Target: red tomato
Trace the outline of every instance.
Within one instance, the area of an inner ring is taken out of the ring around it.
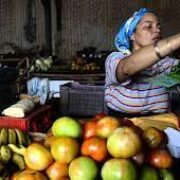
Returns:
[[[46,173],[50,180],[51,179],[56,180],[60,180],[60,178],[64,178],[68,176],[68,164],[66,164],[62,163],[54,162],[46,169]]]
[[[87,139],[82,143],[81,150],[82,155],[88,156],[95,160],[96,161],[100,162],[106,159],[108,153],[106,145],[106,140],[98,138],[99,137],[93,137],[88,139]]]
[[[167,149],[160,147],[162,148],[158,148],[151,151],[149,157],[149,163],[156,168],[168,168],[172,167],[173,161],[173,159],[170,153]]]
[[[97,121],[96,130],[96,134],[98,137],[107,138],[108,138],[111,133],[117,128],[121,125],[121,123],[117,118],[109,116],[107,116]]]
[[[97,125],[96,121],[89,121],[85,123],[84,126],[84,131],[83,129],[84,135],[83,134],[84,138],[84,139],[91,138],[89,137],[94,137],[96,134],[96,123]]]

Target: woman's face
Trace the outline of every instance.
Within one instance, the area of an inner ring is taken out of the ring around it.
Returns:
[[[131,37],[133,50],[136,50],[140,48],[156,42],[159,40],[160,40],[160,33],[161,29],[159,21],[156,15],[155,15],[151,13],[147,13],[141,20],[137,26],[135,31]]]

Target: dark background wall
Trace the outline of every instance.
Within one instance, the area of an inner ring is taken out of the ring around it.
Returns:
[[[62,2],[62,12],[61,21],[62,25],[60,30],[57,35],[60,43],[57,47],[57,53],[64,59],[68,59],[75,54],[76,51],[88,46],[93,46],[101,50],[107,49],[111,50],[115,48],[114,45],[114,37],[118,31],[120,24],[135,11],[141,7],[146,7],[150,8],[158,14],[161,18],[162,26],[164,35],[170,35],[179,32],[180,28],[180,0],[132,0],[134,1],[126,0],[67,0]]]
[[[18,51],[22,52],[33,48],[37,46],[38,45],[39,45],[41,49],[42,47],[46,46],[45,15],[45,10],[41,0],[0,0],[0,54],[13,53],[16,51]],[[31,13],[31,17],[30,19],[30,15]],[[29,3],[34,2],[31,4]]]
[[[180,0],[113,0],[49,0],[49,1],[52,6],[52,2],[56,3],[57,7],[51,9],[52,21],[50,25],[53,31],[47,31],[47,25],[45,16],[46,12],[44,8],[43,2],[48,2],[48,0],[35,0],[35,4],[33,12],[33,17],[35,14],[36,33],[35,31],[36,38],[33,42],[29,42],[25,36],[25,26],[27,25],[28,15],[28,0],[0,0],[0,54],[8,52],[11,47],[7,47],[7,42],[13,43],[18,49],[22,50],[30,49],[37,44],[41,48],[48,47],[49,43],[47,37],[52,37],[53,53],[58,56],[61,61],[66,63],[70,62],[72,58],[76,53],[76,51],[91,46],[95,47],[99,50],[111,50],[115,49],[114,44],[114,37],[118,31],[120,24],[136,10],[137,10],[141,7],[146,7],[150,8],[158,14],[162,23],[163,33],[166,36],[179,32],[180,28]],[[53,32],[53,34],[49,33]]]

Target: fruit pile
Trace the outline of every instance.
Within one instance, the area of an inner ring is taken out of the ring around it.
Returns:
[[[102,180],[167,180],[174,180],[173,170],[172,172],[173,159],[168,149],[166,148],[167,140],[166,134],[162,131],[154,127],[150,127],[144,131],[129,120],[125,119],[119,119],[102,114],[98,114],[88,121],[84,121],[80,122],[70,117],[62,117],[56,120],[53,124],[50,132],[47,133],[46,138],[41,141],[29,143],[29,145],[25,144],[20,147],[16,145],[2,145],[9,147],[15,153],[23,157],[25,164],[24,168],[19,168],[21,171],[11,173],[11,179],[14,180],[30,179],[44,180],[48,179],[57,180]]]

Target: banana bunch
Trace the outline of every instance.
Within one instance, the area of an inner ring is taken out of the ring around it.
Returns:
[[[30,143],[31,141],[30,136],[21,130],[16,128],[15,129],[9,128],[1,128],[0,131],[0,180],[3,179],[8,179],[9,175],[11,172],[25,169],[25,163],[24,159],[23,154],[26,148]]]
[[[7,165],[9,165],[13,164],[17,166],[19,170],[21,170],[25,169],[25,164],[24,157],[17,153],[13,152],[11,148],[9,146],[3,145],[1,146],[0,147],[0,165],[3,167]],[[0,167],[0,173],[3,169],[3,168],[1,169]]]
[[[16,172],[20,170],[24,170],[26,166],[25,164],[24,157],[18,154],[13,152],[8,146],[7,146],[4,145],[0,147],[0,180],[2,179],[3,180],[9,180],[12,173]]]
[[[10,144],[18,144],[22,145],[27,146],[29,145],[31,141],[30,136],[21,130],[16,128],[15,129],[9,128],[1,128],[0,131],[0,146]]]

